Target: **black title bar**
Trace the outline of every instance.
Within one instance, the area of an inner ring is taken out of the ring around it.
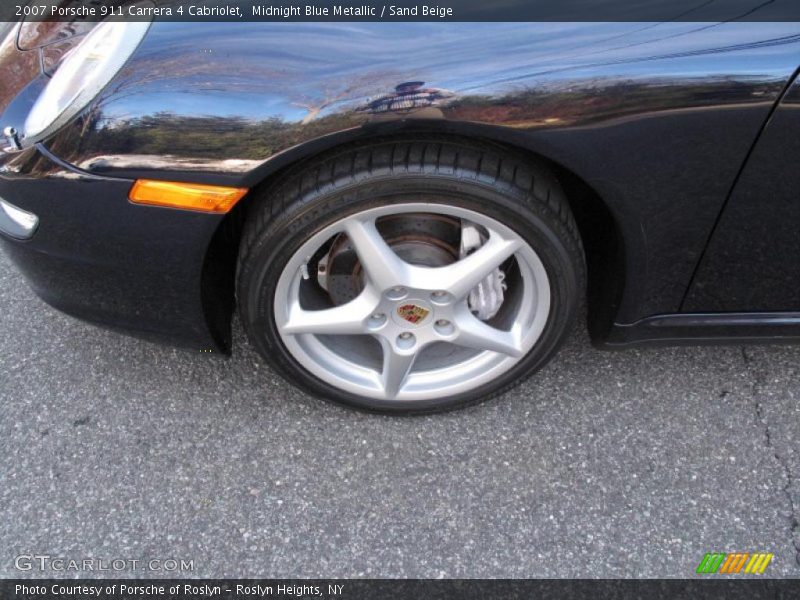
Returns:
[[[3,0],[0,4],[0,21],[55,21],[148,20],[198,22],[231,21],[360,21],[499,22],[620,21],[661,22],[680,21],[703,22],[746,21],[800,22],[800,0],[506,0],[498,2],[483,0],[355,0],[348,2],[320,0]]]

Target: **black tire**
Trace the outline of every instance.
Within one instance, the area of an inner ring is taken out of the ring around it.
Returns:
[[[511,388],[545,364],[563,342],[582,302],[585,282],[585,262],[578,229],[558,181],[542,163],[488,143],[420,136],[403,140],[374,140],[339,148],[293,168],[267,189],[258,191],[249,206],[240,249],[237,271],[237,299],[242,322],[249,338],[267,362],[292,383],[317,396],[366,410],[399,413],[428,413],[487,400]],[[506,373],[474,390],[454,396],[424,401],[387,401],[352,395],[333,387],[307,372],[283,346],[273,315],[274,288],[287,261],[313,233],[347,215],[373,207],[399,195],[412,197],[421,194],[483,213],[511,227],[535,249],[544,264],[551,285],[551,308],[545,329],[533,349]]]

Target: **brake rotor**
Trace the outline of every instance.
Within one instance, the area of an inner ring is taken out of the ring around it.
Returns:
[[[385,241],[400,258],[411,264],[428,267],[440,267],[456,262],[459,258],[459,248],[461,236],[461,220],[444,216],[415,213],[388,217],[378,220],[377,227]],[[328,253],[319,260],[317,267],[317,281],[327,291],[334,305],[341,305],[355,298],[364,289],[364,274],[358,257],[346,234],[339,234],[334,240]]]

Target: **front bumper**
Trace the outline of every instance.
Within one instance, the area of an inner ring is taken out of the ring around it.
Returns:
[[[27,164],[35,164],[34,169],[23,169],[24,173],[0,169],[0,197],[17,209],[38,217],[38,222],[29,235],[14,235],[14,224],[0,222],[0,243],[23,274],[35,292],[49,304],[73,316],[144,337],[202,350],[230,351],[230,302],[222,302],[221,280],[230,278],[207,252],[224,216],[131,204],[126,197],[133,181],[90,176],[67,170],[41,156],[31,156]]]

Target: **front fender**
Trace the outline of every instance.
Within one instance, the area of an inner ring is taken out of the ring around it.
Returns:
[[[640,23],[251,23],[243,24],[155,23],[127,66],[80,118],[46,143],[50,150],[83,171],[115,177],[146,177],[251,186],[287,164],[341,142],[380,132],[422,127],[488,137],[525,148],[561,165],[594,189],[615,217],[625,242],[625,262],[630,274],[616,319],[627,324],[647,315],[676,311],[715,219],[753,140],[797,64],[800,30],[797,24],[755,23],[698,24],[673,22],[649,25]]]

